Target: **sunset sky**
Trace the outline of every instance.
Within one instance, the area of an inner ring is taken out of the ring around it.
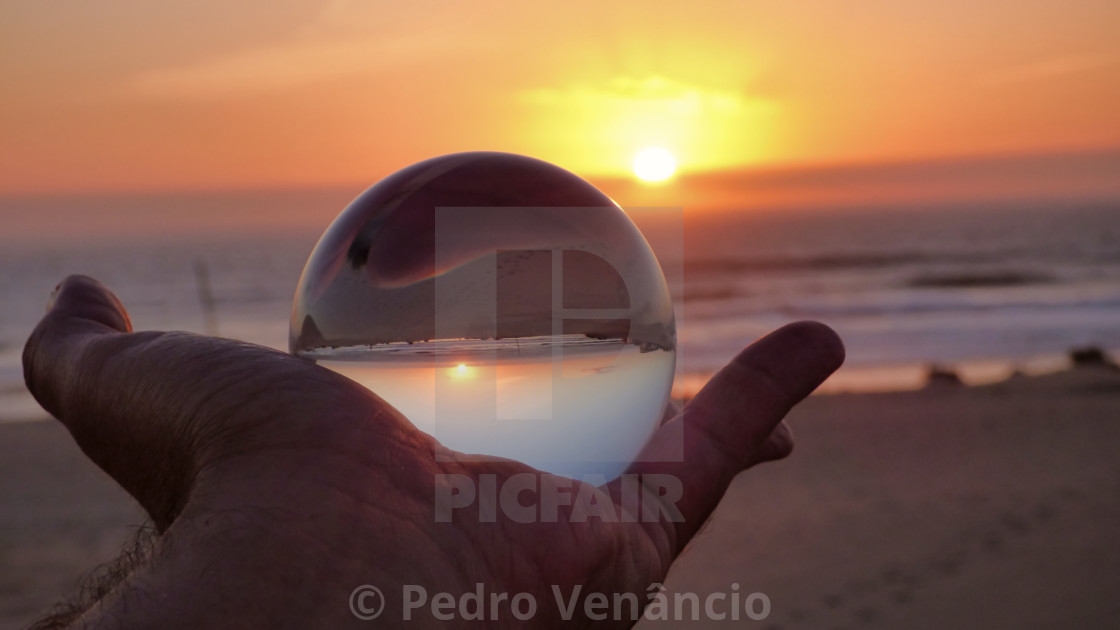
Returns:
[[[0,9],[0,194],[226,189],[367,184],[411,162],[447,152],[482,149],[518,152],[549,160],[590,178],[627,177],[634,154],[646,146],[662,146],[676,156],[682,177],[711,173],[977,159],[987,156],[1104,155],[1096,170],[1108,169],[1120,144],[1120,5],[1114,0],[962,1],[839,0],[832,2],[734,2],[570,1],[561,3],[416,1],[405,3],[308,0],[166,3],[145,1],[53,2],[15,0]]]

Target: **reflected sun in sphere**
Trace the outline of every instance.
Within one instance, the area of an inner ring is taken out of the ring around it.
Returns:
[[[633,166],[634,174],[640,179],[647,182],[658,182],[666,180],[674,174],[677,164],[672,154],[664,148],[656,147],[650,147],[639,152],[634,159]]]

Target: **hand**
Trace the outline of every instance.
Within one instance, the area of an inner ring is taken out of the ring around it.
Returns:
[[[482,522],[476,506],[458,509],[450,523],[434,519],[437,475],[496,475],[497,482],[534,469],[510,460],[466,461],[417,430],[390,405],[351,381],[304,360],[256,345],[183,333],[133,332],[125,309],[109,291],[91,278],[70,277],[59,286],[47,313],[26,344],[23,361],[28,387],[43,406],[65,424],[82,450],[144,506],[159,534],[150,553],[82,614],[77,627],[246,628],[331,628],[369,626],[353,616],[348,599],[359,584],[377,585],[385,595],[382,625],[400,625],[405,613],[401,585],[421,585],[427,592],[472,593],[480,582],[488,593],[531,593],[539,607],[530,622],[518,621],[505,603],[486,627],[579,627],[593,624],[577,604],[572,623],[561,623],[552,585],[567,597],[581,584],[583,593],[636,593],[644,605],[649,584],[662,581],[671,564],[716,506],[735,474],[753,465],[788,455],[793,437],[781,420],[790,408],[817,387],[843,361],[843,345],[829,328],[812,322],[789,325],[750,346],[712,379],[675,419],[661,427],[628,473],[669,475],[680,482],[679,523],[662,516],[650,522],[617,522],[594,518],[572,523],[570,507],[562,507],[556,522],[515,523],[498,510],[497,522]],[[619,504],[623,490],[618,481],[596,489],[575,484],[570,494],[593,490],[600,499]],[[680,422],[684,426],[683,462],[656,462],[656,453],[679,448]],[[415,627],[438,626],[427,604],[410,612]],[[627,627],[634,622],[626,618],[595,624]],[[661,500],[643,486],[642,502]],[[541,474],[541,484],[558,483],[558,478]]]

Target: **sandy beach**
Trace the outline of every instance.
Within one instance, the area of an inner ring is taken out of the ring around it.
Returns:
[[[1115,542],[1120,515],[1120,372],[1099,368],[1081,368],[1047,376],[1023,377],[984,387],[952,387],[885,394],[840,394],[812,397],[789,415],[799,441],[791,459],[740,475],[703,533],[690,545],[667,580],[668,593],[729,591],[734,583],[742,594],[765,593],[772,605],[766,620],[739,623],[771,630],[798,628],[1108,628],[1120,617],[1120,601],[1113,592],[1120,581],[1120,546]],[[143,520],[137,506],[102,473],[86,461],[62,427],[47,421],[0,424],[0,627],[21,627],[72,592],[85,572],[111,559]],[[734,622],[670,623],[672,627],[726,626]]]

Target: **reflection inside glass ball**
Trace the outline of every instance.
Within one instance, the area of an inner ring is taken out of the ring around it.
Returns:
[[[430,159],[397,172],[363,193],[329,226],[309,258],[298,285],[291,320],[290,350],[365,385],[446,446],[461,452],[511,458],[559,475],[617,477],[635,456],[658,424],[672,384],[675,361],[675,329],[671,300],[658,262],[640,232],[616,204],[578,176],[539,160],[503,153],[462,153]]]

